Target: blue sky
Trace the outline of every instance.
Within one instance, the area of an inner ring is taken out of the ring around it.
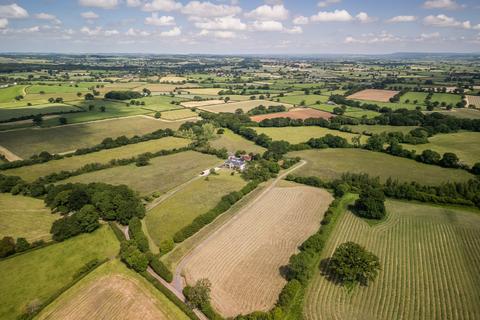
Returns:
[[[480,2],[476,0],[405,0],[401,1],[361,0],[211,0],[207,1],[167,0],[0,0],[0,52],[117,53],[201,53],[234,54],[256,53],[267,54],[378,53],[403,52],[480,52]]]

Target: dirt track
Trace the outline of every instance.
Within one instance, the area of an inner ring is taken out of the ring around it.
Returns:
[[[0,146],[0,154],[4,155],[7,161],[11,162],[14,161],[19,160],[23,160],[23,159],[12,152],[6,148],[2,146]]]

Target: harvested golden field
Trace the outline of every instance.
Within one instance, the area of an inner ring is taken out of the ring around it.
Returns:
[[[163,319],[167,320],[188,319],[177,307],[143,278],[127,268],[116,259],[101,266],[76,285],[63,294],[43,311],[37,319],[44,319],[59,320],[102,319],[106,320],[111,319],[139,319],[146,320]]]
[[[200,95],[216,95],[222,90],[219,88],[185,88],[180,91],[184,92],[188,92],[189,94]]]
[[[282,105],[289,109],[293,107],[291,104],[279,102],[264,100],[249,100],[247,101],[243,101],[224,104],[220,105],[218,104],[201,107],[201,109],[211,112],[218,113],[223,112],[227,112],[234,113],[238,109],[242,109],[245,114],[250,110],[261,105],[266,106],[264,107]]]
[[[367,100],[372,101],[385,102],[389,102],[389,99],[395,95],[400,91],[388,90],[371,89],[367,89],[355,93],[347,97],[349,99]]]
[[[199,115],[195,112],[188,109],[179,109],[177,110],[176,110],[161,112],[161,118],[167,120],[175,121],[176,120],[186,119],[196,117]]]
[[[219,99],[217,100],[212,100],[194,101],[182,102],[181,105],[187,108],[197,108],[212,105],[225,104],[225,101],[223,100]]]
[[[480,275],[478,267],[480,262],[480,217],[478,213],[454,208],[428,205],[411,202],[387,200],[386,204],[388,215],[386,220],[373,226],[350,212],[345,212],[340,218],[324,248],[322,258],[330,257],[338,245],[347,241],[356,242],[379,257],[381,269],[377,278],[367,286],[358,286],[350,290],[328,281],[318,270],[306,292],[304,303],[304,318],[309,320],[322,319],[477,319],[480,312]]]
[[[319,118],[329,119],[335,116],[330,113],[314,109],[308,108],[296,108],[290,110],[287,112],[282,112],[266,114],[262,115],[252,116],[251,119],[252,121],[259,122],[265,119],[284,118],[298,119]]]
[[[198,279],[207,278],[212,282],[212,304],[222,315],[228,317],[260,310],[268,310],[273,307],[283,286],[287,283],[280,273],[280,268],[288,263],[290,256],[296,252],[299,245],[319,228],[319,223],[325,211],[333,198],[326,190],[288,183],[281,187],[275,187],[267,191],[243,209],[231,220],[194,250],[185,265],[184,273],[188,284],[194,284]]]
[[[173,76],[165,76],[160,79],[160,82],[164,83],[168,82],[169,83],[180,83],[187,80],[185,77]]]
[[[478,108],[480,108],[480,96],[476,96],[468,95],[466,97],[467,105],[473,105]]]

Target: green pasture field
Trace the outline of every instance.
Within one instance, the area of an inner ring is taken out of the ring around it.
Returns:
[[[17,319],[25,310],[30,303],[43,302],[71,281],[76,272],[88,262],[94,259],[114,258],[119,252],[119,244],[111,229],[107,226],[103,226],[91,234],[83,234],[56,244],[52,245],[11,258],[0,261],[0,302],[0,319]]]
[[[461,95],[448,93],[434,93],[431,99],[432,102],[437,101],[440,103],[444,102],[448,105],[449,104],[451,104],[455,106],[458,102],[461,102]]]
[[[388,215],[386,221],[372,226],[362,219],[349,212],[345,212],[340,218],[323,250],[322,259],[330,257],[339,244],[350,241],[360,244],[379,257],[381,269],[377,278],[366,286],[357,286],[349,290],[330,281],[318,270],[307,289],[304,304],[304,318],[309,320],[322,319],[475,319],[480,312],[480,274],[477,269],[480,258],[480,214],[460,209],[399,201],[387,200],[386,204]]]
[[[423,102],[419,102],[419,103],[420,104],[416,105],[410,103],[406,103],[396,102],[397,103],[385,102],[372,101],[364,100],[355,100],[353,101],[357,101],[363,103],[371,104],[375,104],[379,106],[380,107],[387,107],[393,110],[402,109],[404,109],[415,110],[417,106],[420,106],[424,111],[425,107],[424,105],[423,107]]]
[[[365,116],[368,118],[373,118],[381,114],[377,112],[370,110],[365,110],[360,108],[352,107],[347,106],[344,115],[345,116],[356,118],[362,118]],[[338,107],[340,106],[334,105],[322,104],[316,105],[318,104],[314,105],[309,106],[314,109],[318,109],[319,110],[328,112],[333,113],[334,108]]]
[[[380,177],[381,181],[385,182],[389,177],[404,182],[416,181],[422,184],[431,185],[438,185],[447,182],[463,182],[475,177],[464,170],[458,169],[449,169],[417,162],[413,160],[389,155],[384,153],[376,152],[360,149],[347,148],[349,149],[337,149],[307,150],[288,153],[288,156],[298,156],[303,159],[307,160],[307,164],[298,169],[294,174],[304,176],[317,176],[323,179],[329,180],[341,177],[342,173],[350,172],[353,173],[366,173],[373,177]]]
[[[23,237],[27,239],[27,241],[32,242],[38,240],[44,240],[46,241],[51,239],[50,230],[53,222],[61,217],[57,214],[52,214],[50,209],[45,206],[43,200],[33,198],[19,195],[14,196],[3,192],[0,196],[0,237],[9,236],[14,238]]]
[[[15,97],[20,95],[24,95],[24,90],[25,86],[21,85],[14,85],[16,86],[12,86],[5,88],[1,88],[0,91],[0,103],[8,103],[13,102],[15,101]]]
[[[311,138],[319,138],[329,134],[342,137],[346,139],[350,143],[352,142],[352,138],[359,136],[358,134],[354,134],[346,132],[319,127],[313,126],[308,126],[304,127],[283,127],[279,128],[271,127],[255,127],[254,129],[259,134],[263,133],[270,137],[275,141],[280,140],[284,140],[294,144],[306,142]],[[366,142],[367,137],[362,137],[361,143]]]
[[[0,108],[0,121],[4,121],[8,120],[22,117],[27,116],[31,116],[39,114],[47,114],[63,112],[78,111],[82,111],[82,110],[74,106],[69,105],[60,103],[61,104],[52,104],[38,105],[30,107],[8,108]]]
[[[414,101],[417,100],[417,105],[424,105],[424,101],[428,93],[422,92],[417,92],[409,91],[411,92],[407,92],[400,97],[400,102],[402,103],[406,103],[406,100],[409,100],[409,104],[413,104]]]
[[[54,93],[58,94],[65,93],[75,93],[80,92],[84,93],[88,90],[87,89],[86,87],[79,87],[81,86],[75,87],[75,85],[74,84],[62,83],[57,83],[59,84],[45,85],[32,85],[27,87],[26,89],[27,95],[30,94],[39,94],[43,91],[45,94],[48,93]]]
[[[70,178],[60,183],[78,182],[82,183],[99,182],[103,182],[115,185],[119,185],[124,184],[139,192],[142,195],[149,195],[154,192],[163,193],[197,176],[203,171],[219,164],[221,160],[214,156],[200,153],[193,151],[188,151],[166,156],[157,157],[150,160],[150,164],[142,167],[138,167],[134,164],[97,171]]]
[[[208,179],[202,178],[193,181],[149,211],[147,213],[145,220],[148,233],[158,247],[163,240],[172,239],[175,233],[192,222],[194,218],[206,212],[211,209],[220,201],[221,197],[231,192],[240,190],[246,183],[238,173],[232,176],[230,170],[220,170],[217,175],[209,175]]]
[[[410,133],[409,132],[414,129],[419,127],[415,126],[399,126],[379,125],[349,125],[345,127],[347,127],[351,129],[353,133],[364,133],[369,135],[374,134],[379,134],[383,132],[401,132],[404,134]]]
[[[453,116],[458,118],[479,119],[480,119],[480,110],[475,109],[461,108],[455,108],[449,111],[436,111],[438,112],[445,115]]]
[[[303,95],[287,95],[283,97],[279,97],[277,98],[281,101],[279,102],[287,103],[295,105],[300,105],[302,101],[304,101],[306,106],[307,105],[312,105],[319,104],[316,102],[324,103],[328,101],[328,97],[323,95],[318,95],[310,94],[312,95],[307,95],[301,94]]]
[[[15,176],[19,176],[26,181],[31,182],[39,178],[55,172],[66,171],[72,171],[78,169],[87,164],[96,163],[107,163],[113,159],[119,159],[130,158],[146,152],[153,152],[165,149],[174,149],[187,146],[191,140],[174,137],[166,137],[160,139],[152,140],[124,146],[116,148],[103,150],[96,152],[83,155],[73,156],[58,160],[54,160],[47,162],[3,171],[4,174]]]
[[[176,97],[172,97],[168,95],[157,95],[153,96],[136,99],[136,100],[145,102],[145,106],[140,106],[140,107],[154,111],[162,111],[173,110],[183,108],[180,106],[170,102],[179,102],[188,101],[185,99]]]
[[[459,133],[439,134],[429,138],[429,143],[425,144],[415,145],[404,144],[403,147],[406,149],[415,150],[417,154],[420,154],[423,150],[430,149],[435,151],[442,155],[447,152],[453,152],[458,156],[461,162],[471,166],[480,161],[480,132],[457,132]]]
[[[230,101],[245,101],[250,100],[250,96],[246,95],[223,95],[222,98],[228,97],[232,100]]]
[[[166,111],[161,113],[161,118],[167,120],[178,120],[196,117],[199,115],[197,113],[187,108],[182,108],[184,109],[179,109],[170,111]]]
[[[243,150],[250,154],[250,152],[263,154],[267,150],[246,139],[241,136],[234,133],[230,129],[225,129],[224,134],[218,135],[216,139],[210,141],[211,146],[217,149],[226,148],[230,152],[235,152],[239,150]]]
[[[42,311],[36,319],[59,319],[57,312],[63,313],[71,310],[72,306],[72,300],[84,298],[84,295],[89,293],[90,289],[95,286],[96,282],[105,280],[108,277],[112,282],[119,278],[125,279],[138,287],[139,291],[135,292],[118,290],[113,297],[107,293],[101,292],[93,293],[94,297],[101,300],[101,305],[93,309],[91,305],[74,306],[76,314],[79,318],[90,318],[96,314],[99,309],[105,312],[109,305],[113,304],[116,308],[110,311],[113,320],[124,312],[129,312],[130,308],[135,309],[128,300],[131,299],[136,299],[140,309],[145,303],[152,301],[166,318],[165,320],[189,319],[179,308],[142,276],[132,270],[127,268],[123,263],[116,259],[108,262],[102,265],[93,271],[64,293]],[[130,297],[128,295],[134,293],[139,294],[138,296]],[[127,301],[121,299],[125,297]]]
[[[181,122],[165,122],[143,117],[136,117],[124,119],[115,119],[90,123],[71,125],[66,125],[58,127],[37,129],[38,128],[31,128],[5,132],[0,132],[0,144],[19,156],[25,158],[43,151],[47,151],[51,153],[61,153],[75,150],[79,148],[90,147],[100,143],[107,137],[115,138],[124,135],[128,137],[149,133],[159,129],[171,128],[176,130],[181,124]]]

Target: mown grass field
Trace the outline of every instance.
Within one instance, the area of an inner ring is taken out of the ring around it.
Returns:
[[[1,88],[0,91],[0,103],[7,103],[15,101],[15,97],[21,95],[23,95],[23,91],[25,87],[26,86],[20,85],[15,85],[17,86],[12,86],[5,88]]]
[[[180,126],[181,122],[164,122],[142,117],[136,117],[125,119],[115,119],[91,123],[72,125],[50,128],[31,128],[6,132],[0,132],[0,144],[13,152],[23,158],[27,158],[32,155],[45,151],[52,153],[58,153],[70,151],[80,148],[89,147],[101,143],[103,139],[110,137],[114,138],[124,135],[128,137],[149,133],[159,129],[171,128],[176,129]]]
[[[155,96],[146,97],[134,100],[138,101],[145,102],[145,106],[132,106],[134,107],[146,109],[154,111],[161,111],[159,112],[170,110],[181,109],[182,107],[176,104],[171,103],[174,102],[181,102],[186,100],[176,97],[172,97],[168,95],[153,95]]]
[[[41,105],[31,107],[9,108],[4,109],[0,108],[0,121],[5,121],[26,116],[31,116],[39,114],[45,114],[65,112],[76,111],[82,111],[82,110],[74,106],[63,104],[47,104]]]
[[[294,144],[306,142],[311,138],[317,138],[322,137],[328,134],[345,138],[350,144],[353,137],[359,136],[358,134],[354,134],[346,132],[342,132],[337,130],[333,130],[325,128],[313,126],[308,126],[306,127],[284,127],[280,128],[268,127],[257,127],[253,128],[260,134],[263,133],[270,137],[274,140],[284,140]],[[366,141],[367,137],[362,137],[362,142]]]
[[[474,176],[464,170],[442,168],[438,166],[424,164],[416,161],[404,158],[392,156],[384,153],[369,151],[361,149],[325,149],[321,150],[307,150],[288,153],[288,156],[298,156],[308,161],[308,163],[295,171],[295,175],[310,176],[317,176],[327,180],[341,177],[342,173],[348,172],[357,173],[366,173],[373,177],[380,177],[381,181],[385,181],[390,177],[406,182],[413,181],[429,185],[437,185],[449,181],[465,181],[474,177]]]
[[[250,110],[261,105],[266,107],[271,106],[284,105],[288,109],[292,107],[292,105],[285,103],[273,101],[263,100],[249,100],[247,101],[235,102],[231,103],[210,105],[199,107],[202,109],[211,112],[218,113],[223,112],[227,112],[234,113],[238,109],[242,109],[246,114]]]
[[[56,244],[11,258],[0,261],[0,295],[0,319],[15,319],[24,312],[26,307],[31,303],[44,301],[72,280],[75,273],[88,262],[95,258],[100,259],[115,257],[119,250],[119,244],[109,226],[104,226],[90,234],[83,234]]]
[[[196,117],[199,115],[195,112],[188,109],[177,109],[179,110],[166,111],[161,113],[161,118],[167,120],[178,120]]]
[[[279,101],[281,102],[295,105],[299,105],[303,102],[305,103],[302,105],[311,105],[320,104],[317,102],[323,103],[327,102],[329,97],[328,96],[311,94],[313,95],[307,95],[301,94],[303,95],[287,95],[283,97],[278,97]]]
[[[168,320],[189,319],[182,311],[143,277],[128,268],[118,260],[113,260],[102,265],[64,293],[40,313],[37,319],[63,320],[73,317],[77,319],[134,319],[140,316],[145,320],[163,319]]]
[[[400,102],[403,103],[407,103],[406,100],[407,101],[408,99],[410,104],[414,104],[415,99],[417,101],[416,105],[424,105],[424,101],[428,94],[429,93],[421,92],[411,92],[413,91],[403,94],[400,98]]]
[[[62,181],[62,183],[73,182],[87,183],[94,182],[102,182],[117,185],[125,184],[137,191],[142,195],[147,195],[156,191],[160,193],[165,192],[199,175],[202,171],[210,168],[220,163],[222,161],[214,156],[200,153],[193,151],[188,151],[166,156],[157,157],[150,160],[150,164],[142,167],[138,167],[134,164],[107,169],[89,173],[78,176]]]
[[[221,197],[231,192],[240,190],[246,183],[239,174],[229,175],[233,171],[227,170],[220,170],[217,175],[210,175],[208,179],[202,178],[196,180],[190,183],[170,197],[148,212],[145,218],[148,234],[158,246],[164,240],[172,239],[175,233],[192,222],[194,218],[206,212],[212,208],[220,201]]]
[[[35,180],[40,177],[53,173],[63,171],[71,171],[78,169],[87,164],[96,163],[107,163],[113,159],[117,159],[130,158],[143,153],[149,152],[153,152],[165,149],[173,149],[187,146],[191,140],[174,137],[166,137],[160,139],[152,140],[124,146],[116,148],[104,150],[88,154],[70,157],[58,160],[54,160],[47,162],[13,169],[5,170],[3,174],[18,176],[25,180],[30,182]]]
[[[445,102],[448,106],[448,104],[452,104],[455,106],[456,103],[461,102],[461,95],[448,93],[434,93],[431,99],[432,102],[437,101],[440,103]]]
[[[373,226],[349,212],[344,213],[335,228],[323,251],[323,258],[330,257],[338,245],[347,241],[353,241],[364,246],[380,258],[381,270],[377,279],[366,287],[358,286],[350,291],[329,281],[317,271],[307,291],[304,303],[304,317],[309,320],[318,319],[476,319],[480,311],[480,276],[478,269],[480,258],[480,217],[478,213],[444,207],[388,200],[387,205],[388,217],[386,221]]]
[[[416,150],[416,154],[420,154],[423,150],[430,149],[435,151],[442,155],[446,152],[453,152],[458,156],[461,162],[471,166],[477,162],[480,162],[480,132],[457,132],[459,133],[439,134],[429,138],[429,144],[411,145],[403,144],[404,149]]]
[[[50,209],[45,206],[43,200],[19,195],[14,196],[3,192],[0,196],[0,237],[9,236],[14,238],[23,237],[27,239],[27,241],[32,242],[38,240],[47,240],[51,239],[50,230],[53,222],[61,217],[57,214],[52,214]]]
[[[266,149],[234,133],[230,129],[225,129],[224,134],[218,135],[216,139],[210,141],[211,146],[218,149],[225,148],[230,152],[235,152],[238,150],[243,150],[250,154],[250,152],[257,153],[263,153]]]

